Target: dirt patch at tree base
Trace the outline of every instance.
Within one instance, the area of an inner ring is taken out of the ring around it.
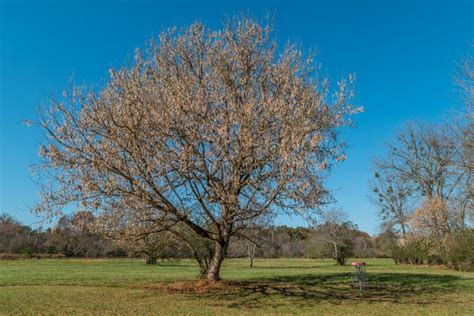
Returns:
[[[164,283],[146,287],[151,289],[160,290],[169,293],[193,293],[200,294],[212,292],[228,291],[236,288],[235,284],[233,284],[223,281],[201,280],[196,281],[186,281],[180,282]]]

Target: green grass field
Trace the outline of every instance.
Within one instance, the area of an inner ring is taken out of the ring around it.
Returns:
[[[257,259],[253,269],[247,268],[245,259],[227,259],[222,270],[223,284],[194,291],[181,281],[196,281],[198,269],[192,260],[186,260],[154,266],[144,265],[142,261],[128,259],[118,260],[57,259],[47,260],[36,260],[0,261],[0,314],[170,314],[196,314],[200,315],[219,314],[235,315],[250,314],[394,314],[437,314],[441,315],[474,314],[474,273],[465,273],[422,266],[394,265],[391,259],[377,259],[367,260],[369,281],[362,295],[352,285],[352,268],[335,266],[333,260],[291,259]]]

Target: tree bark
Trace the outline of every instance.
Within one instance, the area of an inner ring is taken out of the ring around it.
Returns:
[[[157,264],[157,260],[156,256],[151,255],[147,255],[146,262],[144,263],[151,265],[155,265]]]
[[[215,247],[215,252],[207,268],[207,270],[203,277],[204,279],[218,281],[216,280],[220,280],[220,271],[221,265],[225,257],[228,244],[228,242],[216,242]]]
[[[256,246],[255,244],[248,242],[248,254],[249,264],[249,268],[251,268],[253,267],[253,263],[255,254]]]
[[[401,242],[402,246],[405,246],[406,242],[406,232],[405,223],[401,223],[402,236],[402,240]]]
[[[339,255],[338,252],[337,245],[336,243],[333,243],[334,249],[334,258],[336,261]]]

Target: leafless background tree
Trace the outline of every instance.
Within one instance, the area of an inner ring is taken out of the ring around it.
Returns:
[[[377,159],[375,163],[375,178],[372,184],[373,190],[373,200],[379,208],[385,224],[392,227],[396,224],[401,230],[401,247],[398,252],[406,261],[420,263],[427,261],[452,264],[454,259],[467,261],[467,266],[474,267],[474,254],[471,249],[456,246],[456,243],[466,245],[474,236],[472,225],[474,192],[473,187],[473,139],[474,123],[472,110],[473,102],[473,65],[472,58],[468,58],[462,62],[456,83],[462,88],[462,95],[466,105],[464,111],[453,114],[441,124],[408,124],[393,143],[389,143],[386,155]],[[461,249],[462,255],[453,256],[452,249]],[[411,244],[404,243],[408,239]]]
[[[347,219],[347,215],[341,210],[328,210],[321,215],[322,223],[314,228],[314,231],[312,237],[314,244],[323,252],[329,248],[332,253],[333,259],[340,265],[345,265],[345,259],[353,254],[353,233],[355,229],[354,225]]]

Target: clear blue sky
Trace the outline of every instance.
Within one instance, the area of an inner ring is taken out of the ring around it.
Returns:
[[[357,73],[357,102],[365,107],[365,112],[356,118],[356,128],[348,132],[345,138],[349,145],[347,161],[335,168],[329,182],[339,203],[348,213],[351,220],[370,233],[376,233],[379,226],[375,207],[368,202],[371,161],[383,151],[384,145],[407,120],[440,121],[449,111],[460,107],[459,99],[452,83],[456,62],[469,51],[469,42],[474,40],[473,21],[474,1],[438,1],[347,1],[301,2],[297,1],[197,2],[105,1],[97,3],[90,1],[0,1],[0,213],[5,212],[28,224],[35,224],[39,220],[27,210],[38,198],[38,192],[29,173],[29,165],[36,162],[41,130],[22,126],[22,119],[36,119],[36,107],[53,94],[60,94],[73,74],[76,82],[94,85],[104,83],[109,67],[122,65],[131,60],[134,48],[141,46],[152,36],[171,26],[184,26],[198,19],[217,28],[225,17],[245,13],[255,17],[273,16],[277,42],[281,44],[289,40],[298,42],[306,49],[317,49],[323,71],[334,81],[351,72]],[[281,217],[279,222],[290,225],[303,224],[301,220]]]

